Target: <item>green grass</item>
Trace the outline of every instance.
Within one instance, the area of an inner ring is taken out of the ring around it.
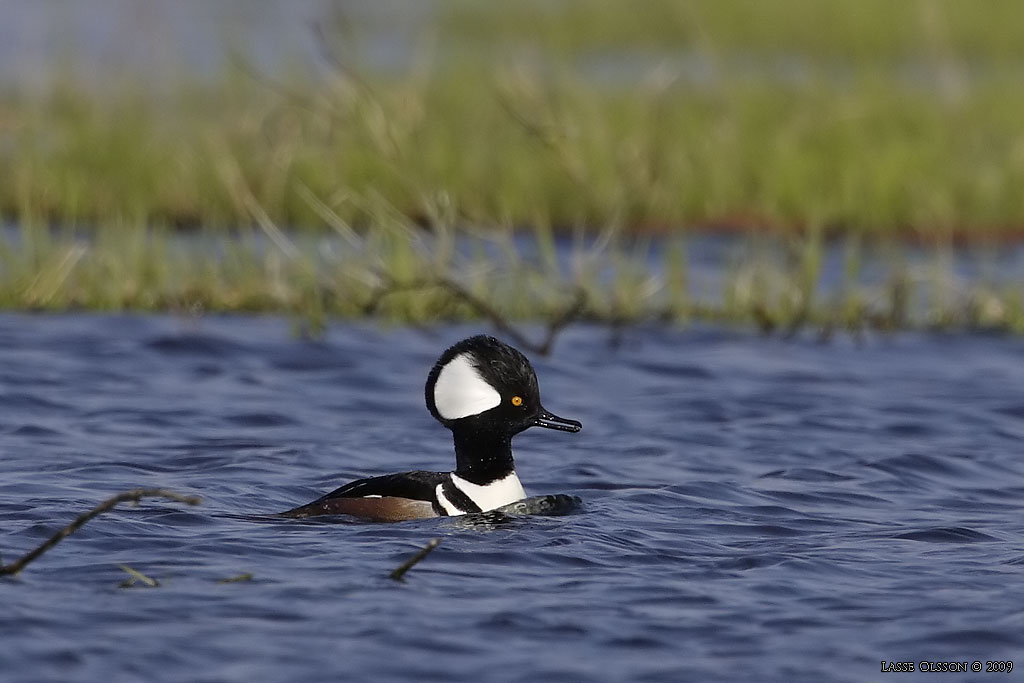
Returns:
[[[254,83],[239,86],[244,92],[210,112],[195,111],[190,103],[205,96],[197,90],[161,106],[118,91],[101,101],[71,88],[53,95],[54,101],[16,111],[11,143],[0,157],[0,211],[17,221],[40,216],[62,223],[96,223],[118,217],[212,228],[252,223],[257,205],[273,223],[297,228],[325,226],[311,204],[311,196],[349,222],[364,223],[372,216],[366,205],[383,200],[408,216],[430,219],[440,203],[467,222],[494,226],[539,225],[600,227],[617,222],[635,229],[683,229],[712,222],[794,229],[812,225],[848,230],[931,237],[952,231],[979,233],[1024,228],[1024,91],[979,85],[958,104],[864,76],[848,88],[824,82],[800,91],[767,82],[733,82],[723,91],[594,89],[569,76],[543,77],[520,69],[474,89],[469,85],[483,74],[450,75],[420,84],[386,84],[372,94],[323,91],[308,101],[287,99]]]
[[[46,93],[7,91],[0,101],[0,214],[19,228],[0,244],[0,305],[6,308],[289,311],[310,320],[370,313],[413,322],[480,316],[481,310],[443,286],[409,286],[453,278],[511,318],[556,316],[583,290],[585,318],[620,321],[654,318],[752,320],[766,329],[904,324],[906,302],[929,301],[911,313],[916,323],[1020,327],[1020,297],[976,282],[951,294],[948,272],[923,283],[895,259],[889,285],[870,292],[857,285],[858,248],[908,240],[946,247],[960,238],[983,244],[1024,232],[1024,27],[1015,2],[804,0],[644,3],[644,9],[606,0],[522,1],[500,7],[453,0],[440,4],[436,24],[425,28],[416,61],[397,73],[375,72],[362,57],[358,26],[326,27],[324,50],[336,64],[326,79],[299,70],[261,75],[242,67],[210,82],[183,75],[179,85],[156,92],[140,83],[118,82],[88,89],[69,75]],[[709,226],[777,236],[786,257],[751,256],[737,263],[718,304],[696,300],[687,283],[686,235]],[[848,288],[826,301],[816,291],[826,236],[849,240]],[[560,272],[550,250],[555,233],[611,234],[610,247],[589,255],[577,252],[578,271]],[[658,278],[630,251],[636,239],[652,233],[670,235]],[[510,257],[497,267],[483,246],[474,256],[455,256],[455,235],[468,230]],[[536,264],[510,244],[513,231],[532,230],[543,248]],[[185,226],[208,240],[178,240],[172,233]],[[626,68],[623,76],[601,71],[607,65]]]
[[[784,229],[814,227],[930,238],[956,232],[970,235],[1024,229],[1024,91],[1015,86],[1024,75],[1024,30],[1012,2],[809,0],[645,3],[644,13],[617,2],[522,2],[497,10],[474,3],[446,2],[418,60],[402,73],[380,74],[366,68],[352,30],[325,39],[343,68],[318,81],[310,75],[231,73],[212,85],[182,77],[182,86],[160,97],[131,82],[86,90],[70,77],[40,97],[11,92],[0,98],[0,212],[16,221],[39,216],[65,224],[117,219],[219,228],[253,223],[256,206],[274,223],[296,229],[326,226],[310,196],[350,223],[371,219],[367,204],[382,200],[407,215],[430,220],[438,202],[467,222],[498,227],[534,225],[684,229],[716,222]],[[603,58],[613,64],[637,64],[620,77],[595,75],[592,64]],[[695,62],[707,77],[687,75]]]

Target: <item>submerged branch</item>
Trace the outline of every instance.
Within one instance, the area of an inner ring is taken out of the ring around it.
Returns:
[[[389,282],[374,292],[363,308],[366,314],[375,313],[384,297],[403,292],[411,292],[434,288],[444,289],[454,298],[466,304],[479,315],[490,320],[498,331],[509,338],[514,345],[528,350],[539,355],[549,355],[558,334],[569,324],[581,316],[586,306],[587,300],[586,292],[581,288],[577,288],[573,301],[563,310],[548,320],[543,340],[538,343],[531,340],[513,326],[501,312],[489,302],[477,296],[458,283],[448,278],[436,278],[416,279],[404,282]]]
[[[252,580],[254,576],[252,573],[243,573],[241,574],[217,580],[217,584],[225,584],[232,583],[247,582]]]
[[[441,543],[441,538],[432,538],[425,546],[389,574],[390,578],[396,581],[401,581],[404,575],[414,566],[422,560]]]
[[[148,587],[158,587],[160,584],[158,580],[148,576],[137,570],[125,564],[118,564],[119,568],[129,574],[129,578],[122,581],[118,586],[122,588],[129,588],[135,586],[138,581]]]
[[[0,565],[0,576],[17,574],[26,566],[70,535],[74,533],[91,520],[100,515],[111,510],[119,504],[125,502],[139,502],[145,498],[163,498],[192,505],[198,505],[202,500],[197,496],[187,496],[166,489],[154,488],[152,489],[136,489],[123,492],[104,501],[92,509],[80,515],[72,522],[57,532],[39,546],[25,555],[9,564]]]

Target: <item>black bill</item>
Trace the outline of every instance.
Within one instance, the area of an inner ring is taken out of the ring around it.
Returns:
[[[559,417],[543,409],[535,419],[534,425],[546,428],[569,432],[579,432],[582,428],[582,424],[578,421]]]

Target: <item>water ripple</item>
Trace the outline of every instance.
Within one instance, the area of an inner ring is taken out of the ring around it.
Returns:
[[[995,537],[965,527],[938,527],[928,529],[897,534],[895,538],[920,541],[932,543],[967,543],[983,541],[998,541]]]
[[[546,406],[586,425],[578,436],[528,432],[515,441],[520,476],[533,496],[579,495],[583,505],[567,516],[487,515],[386,525],[340,519],[284,520],[272,515],[356,477],[408,469],[452,467],[450,436],[421,406],[424,375],[443,346],[480,329],[465,325],[422,332],[357,325],[333,327],[322,342],[295,340],[286,320],[238,317],[185,320],[155,316],[27,316],[0,314],[0,549],[6,562],[25,552],[111,493],[137,486],[166,486],[205,498],[197,509],[155,499],[101,516],[13,579],[0,580],[0,659],[4,682],[125,679],[234,681],[312,679],[729,681],[874,680],[880,659],[939,659],[954,651],[974,659],[1013,659],[1024,631],[1015,594],[1023,561],[1024,466],[1018,456],[1022,428],[1020,342],[1002,337],[902,335],[831,346],[707,328],[627,330],[621,347],[609,348],[605,329],[577,326],[564,331],[552,358],[537,361]],[[434,536],[443,543],[397,584],[387,574]],[[161,581],[160,587],[122,589],[120,562]]]

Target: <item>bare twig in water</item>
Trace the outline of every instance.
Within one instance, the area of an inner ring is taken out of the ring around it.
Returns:
[[[508,337],[515,345],[540,355],[549,355],[560,331],[576,319],[583,313],[587,300],[586,292],[581,288],[577,288],[572,302],[548,322],[545,336],[541,342],[535,343],[520,332],[491,304],[475,295],[460,284],[447,278],[428,278],[411,280],[406,282],[389,282],[375,291],[364,306],[364,312],[368,314],[374,313],[384,298],[396,293],[435,288],[445,289],[455,298],[470,306],[476,313],[490,320],[497,330]]]
[[[535,348],[540,355],[549,355],[557,335],[565,327],[581,315],[585,308],[587,301],[586,291],[582,288],[577,288],[573,301],[561,313],[549,320],[544,341]]]
[[[80,515],[72,522],[60,530],[36,548],[10,564],[0,565],[0,575],[13,575],[19,573],[27,565],[52,548],[68,536],[74,533],[90,520],[116,507],[119,503],[128,502],[138,502],[145,498],[163,498],[192,505],[198,505],[202,500],[197,496],[188,496],[164,489],[155,488],[153,489],[135,489],[118,494],[104,501],[89,511]]]
[[[129,574],[129,578],[120,583],[118,587],[127,588],[135,586],[137,581],[148,587],[157,587],[161,584],[156,580],[129,566],[122,564],[118,564],[119,568]]]
[[[441,543],[441,538],[432,538],[423,548],[390,573],[390,578],[396,581],[401,581],[404,575],[414,566],[422,560]]]

